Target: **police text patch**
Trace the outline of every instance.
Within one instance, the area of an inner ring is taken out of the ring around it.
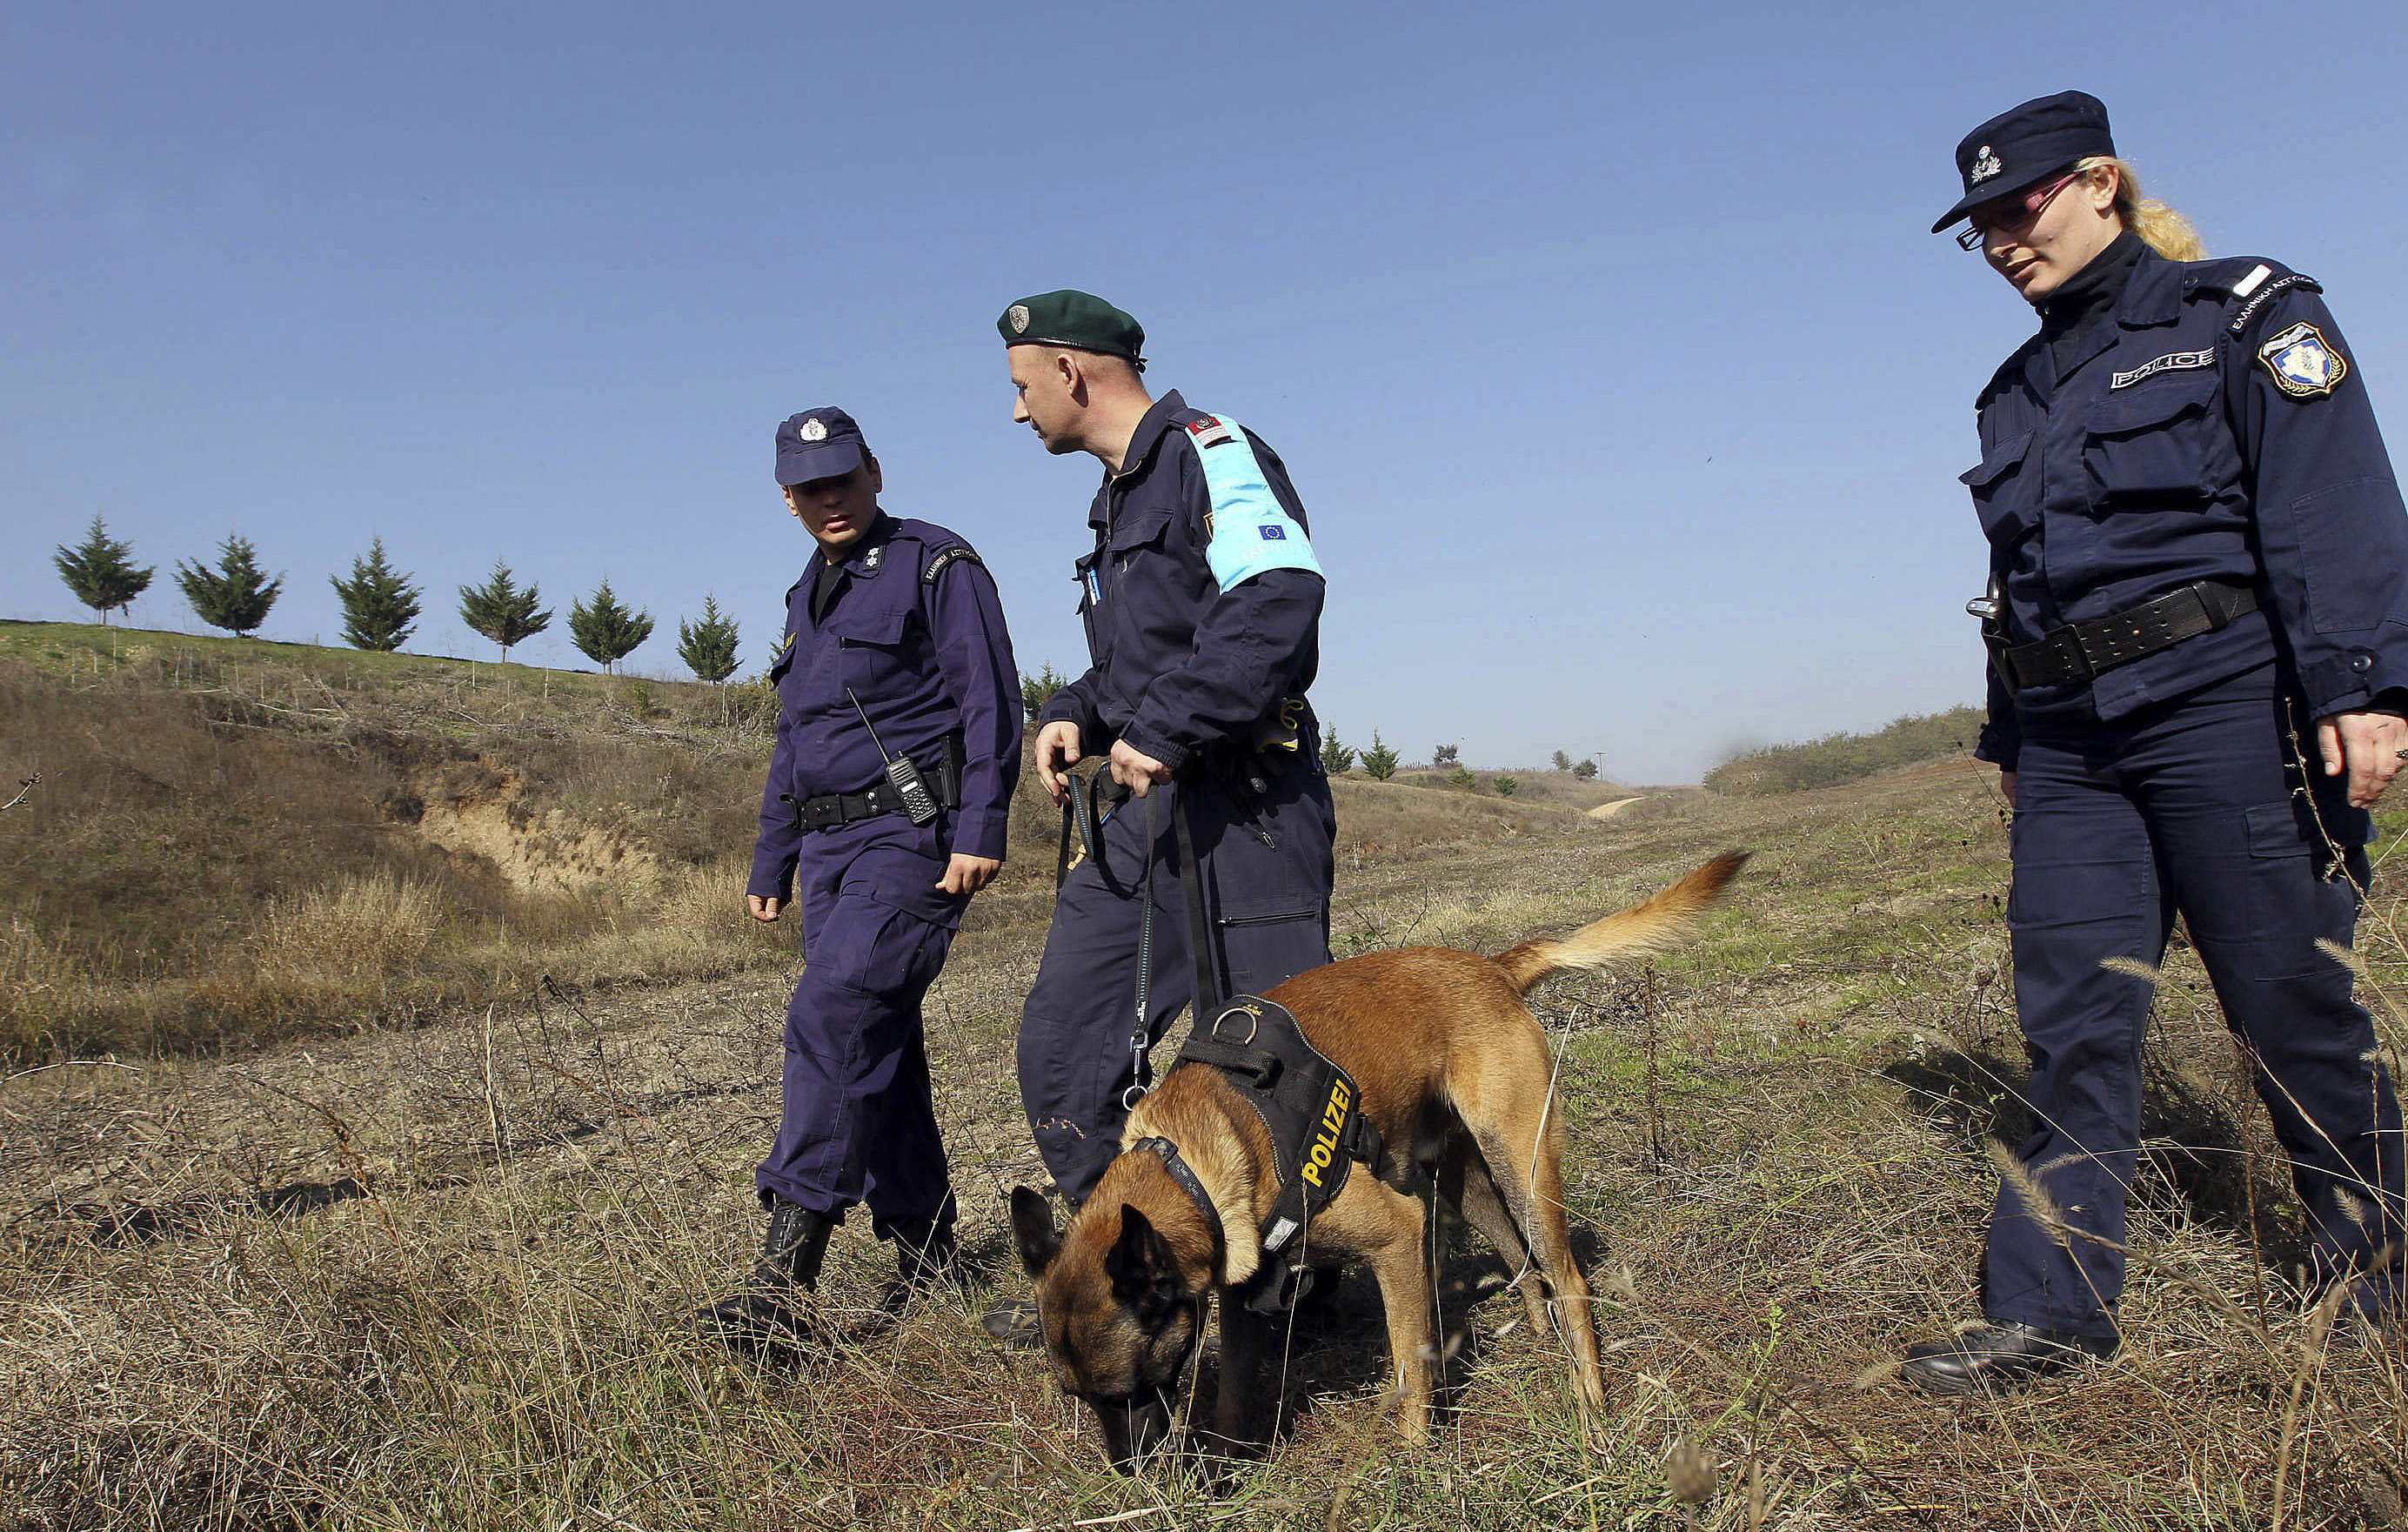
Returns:
[[[2284,394],[2298,400],[2330,395],[2348,374],[2347,361],[2329,342],[2315,324],[2304,322],[2293,324],[2268,340],[2258,349],[2258,356]]]
[[[2195,351],[2173,352],[2154,359],[2134,369],[2114,373],[2111,380],[2111,390],[2128,387],[2160,372],[2212,367],[2215,365],[2215,353],[2212,348]]]

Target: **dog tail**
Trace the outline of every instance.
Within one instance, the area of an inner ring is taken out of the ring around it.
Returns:
[[[1727,852],[1713,858],[1644,902],[1589,924],[1563,938],[1529,940],[1493,957],[1517,989],[1526,993],[1549,975],[1567,970],[1599,968],[1626,956],[1660,952],[1686,934],[1696,921],[1715,901],[1749,859],[1749,852]]]

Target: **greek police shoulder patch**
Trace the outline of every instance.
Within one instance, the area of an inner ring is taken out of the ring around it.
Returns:
[[[2302,321],[2281,331],[2259,347],[2257,355],[2279,389],[2289,397],[2301,400],[2331,395],[2348,374],[2348,362],[2327,339],[2315,324]]]
[[[955,544],[942,549],[929,560],[923,576],[924,582],[931,586],[935,585],[942,572],[955,563],[966,562],[982,566],[982,560],[968,545]]]

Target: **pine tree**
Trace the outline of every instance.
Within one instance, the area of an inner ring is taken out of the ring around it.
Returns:
[[[716,684],[724,682],[738,668],[738,632],[737,623],[719,610],[713,596],[707,594],[702,617],[697,623],[680,622],[679,656],[700,680]]]
[[[1440,744],[1434,747],[1432,756],[1432,766],[1444,766],[1455,763],[1457,759],[1459,747],[1454,744]]]
[[[1510,775],[1499,775],[1493,779],[1493,785],[1499,795],[1509,797],[1514,795],[1520,784],[1516,777]]]
[[[507,564],[497,560],[493,575],[482,587],[460,587],[462,619],[471,630],[500,645],[505,662],[512,646],[548,628],[552,613],[539,609],[539,590],[533,582],[523,590],[517,587]]]
[[[1361,763],[1367,774],[1375,780],[1385,781],[1393,778],[1398,768],[1399,756],[1393,748],[1386,746],[1379,732],[1375,726],[1372,745],[1362,752]]]
[[[53,564],[79,601],[97,611],[105,627],[110,609],[123,612],[151,581],[156,567],[136,567],[131,563],[131,544],[108,537],[101,515],[95,514],[84,543],[73,549],[60,544],[54,555]]]
[[[655,624],[647,612],[630,610],[616,598],[606,577],[589,602],[573,602],[568,623],[575,646],[589,658],[614,671],[616,663],[650,637]]]
[[[219,546],[220,561],[216,569],[179,561],[177,581],[194,610],[205,623],[247,637],[261,626],[282,589],[282,576],[268,580],[257,565],[254,545],[238,535],[231,535]]]
[[[423,591],[389,564],[380,537],[365,558],[355,558],[350,580],[329,577],[343,609],[345,641],[361,650],[390,652],[396,650],[410,637],[422,609]]]
[[[1573,766],[1572,773],[1577,780],[1584,781],[1594,780],[1598,774],[1599,767],[1593,758],[1584,758]]]
[[[1342,776],[1352,769],[1359,753],[1354,750],[1342,745],[1335,730],[1325,723],[1325,732],[1321,749],[1322,762],[1326,773],[1330,776]]]
[[[1023,697],[1025,715],[1033,718],[1053,696],[1068,681],[1069,678],[1059,673],[1048,663],[1043,666],[1038,675],[1023,675]]]
[[[1551,762],[1553,769],[1558,772],[1570,772],[1574,765],[1567,752],[1559,749],[1554,752]]]

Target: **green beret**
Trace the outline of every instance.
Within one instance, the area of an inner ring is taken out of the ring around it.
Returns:
[[[1142,368],[1143,329],[1133,317],[1096,295],[1075,290],[1060,290],[1024,298],[1009,307],[996,322],[1007,346],[1045,345],[1118,356]]]

